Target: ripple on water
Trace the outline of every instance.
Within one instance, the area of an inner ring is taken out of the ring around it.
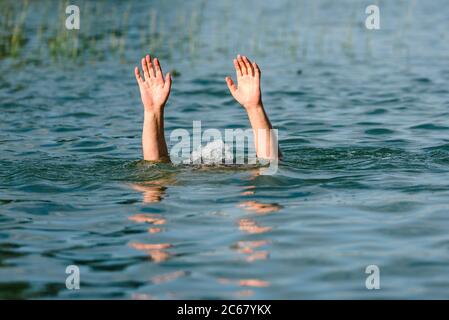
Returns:
[[[95,17],[91,30],[97,50],[80,50],[76,64],[41,56],[37,51],[32,59],[6,57],[0,66],[0,298],[74,298],[61,279],[67,265],[75,264],[81,267],[82,289],[76,293],[78,298],[252,299],[329,298],[448,298],[447,255],[449,243],[447,215],[449,163],[447,69],[448,42],[440,39],[446,25],[434,23],[432,32],[428,32],[429,11],[434,21],[446,21],[443,0],[417,1],[412,9],[403,1],[385,1],[385,21],[393,20],[392,12],[411,12],[414,18],[400,46],[393,47],[397,33],[386,33],[372,41],[348,41],[346,32],[335,32],[312,43],[303,37],[280,37],[279,32],[263,32],[264,27],[285,26],[285,34],[293,34],[287,21],[299,21],[300,29],[313,36],[317,21],[327,21],[336,26],[343,22],[355,39],[367,40],[368,32],[351,22],[351,10],[338,10],[353,4],[328,1],[305,20],[294,15],[310,13],[292,0],[283,1],[282,7],[271,1],[246,0],[238,6],[227,6],[224,0],[216,0],[200,8],[194,2],[180,1],[166,11],[162,0],[154,3],[158,24],[176,32],[164,33],[166,40],[153,44],[167,71],[176,70],[172,93],[166,107],[166,139],[176,127],[191,130],[193,120],[201,120],[204,128],[246,128],[250,125],[244,111],[228,92],[223,77],[234,74],[231,57],[236,47],[255,58],[263,70],[262,87],[264,102],[274,128],[278,128],[284,157],[275,176],[262,176],[258,166],[196,166],[141,162],[142,109],[132,70],[142,53],[140,46],[127,46],[121,58],[113,52],[97,57],[103,40],[110,49],[107,31],[114,14]],[[135,2],[131,8],[126,43],[139,43],[139,21],[149,21],[147,4]],[[382,291],[365,290],[365,268],[372,263],[381,267]],[[192,39],[181,26],[176,12],[202,12]],[[32,0],[24,36],[32,40],[33,25],[43,16]],[[246,30],[262,30],[253,40],[238,36],[244,21]],[[234,17],[226,28],[215,28],[224,16]],[[115,1],[107,5],[125,13],[126,3]],[[260,8],[260,19],[247,19],[255,8]]]
[[[394,130],[383,128],[372,128],[374,129],[369,129],[365,130],[365,134],[372,135],[390,135],[394,133]]]

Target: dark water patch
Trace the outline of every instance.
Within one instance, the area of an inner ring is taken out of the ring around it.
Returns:
[[[279,96],[286,97],[284,96],[289,96],[294,97],[307,95],[305,94],[307,93],[299,90],[293,90],[289,91],[285,90],[281,90],[279,91],[273,92],[272,95],[274,97]]]
[[[3,299],[19,299],[27,295],[27,291],[28,291],[30,287],[30,283],[26,281],[17,281],[15,282],[0,282],[0,298]]]
[[[55,132],[73,132],[80,131],[83,129],[79,127],[62,126],[62,127],[51,128],[50,131]]]
[[[107,146],[103,147],[99,147],[81,148],[71,148],[70,150],[74,152],[89,153],[103,153],[109,151],[115,150],[116,148],[116,146]]]
[[[392,228],[383,228],[377,231],[381,234],[391,237],[403,238],[404,237],[411,238],[434,237],[445,232],[440,228],[432,227],[431,229],[424,221],[420,224],[412,225],[404,225],[396,226]],[[402,209],[406,211],[406,207]]]
[[[358,122],[355,124],[363,127],[374,126],[378,126],[382,124],[378,122],[376,122],[362,121],[363,122]]]
[[[375,105],[388,105],[392,104],[397,103],[399,104],[401,100],[399,99],[401,98],[391,98],[389,99],[376,99],[376,101],[373,101],[372,104]]]
[[[311,143],[308,139],[296,137],[295,138],[291,137],[293,138],[288,138],[284,139],[279,142],[283,149],[287,149],[291,148],[295,149],[301,144],[309,144]]]
[[[377,108],[371,111],[366,112],[365,114],[370,115],[377,115],[384,114],[388,113],[388,110],[383,108]]]
[[[420,202],[406,201],[397,201],[392,203],[382,204],[369,205],[360,206],[361,209],[368,211],[388,213],[395,213],[395,212],[403,214],[404,213],[406,214],[415,211],[417,211],[415,210],[424,204],[418,203]]]
[[[445,144],[437,145],[438,146],[428,147],[424,148],[424,150],[432,152],[449,152],[449,143]]]
[[[104,144],[104,142],[96,140],[83,140],[85,141],[80,141],[76,143],[72,144],[72,147],[94,147],[99,145]]]
[[[365,130],[365,134],[372,135],[386,135],[393,134],[394,132],[394,131],[389,129],[383,128],[375,128],[371,129]]]
[[[312,134],[325,133],[332,132],[335,130],[329,129],[324,128],[322,129],[316,129],[306,130],[300,131],[302,135],[303,134]]]
[[[17,265],[10,260],[16,259],[22,257],[24,257],[26,254],[19,251],[20,250],[20,246],[16,244],[12,243],[0,243],[0,267],[15,267],[13,266]]]
[[[415,83],[424,84],[431,84],[432,82],[432,80],[426,77],[416,77],[418,78],[414,78],[413,80]]]
[[[90,118],[98,116],[97,114],[86,112],[73,112],[75,113],[70,113],[63,115],[59,116],[68,118],[72,117],[77,118],[82,118],[80,119],[86,118]]]
[[[448,130],[449,128],[448,126],[437,125],[435,124],[429,123],[425,123],[423,124],[422,124],[410,127],[410,129],[421,130]]]
[[[38,201],[31,201],[25,205],[25,204],[16,205],[14,208],[10,208],[10,210],[31,215],[46,216],[56,213],[54,212],[74,211],[78,210],[75,205],[61,204],[55,203],[49,200],[42,200]],[[25,191],[28,192],[35,192],[33,191]]]

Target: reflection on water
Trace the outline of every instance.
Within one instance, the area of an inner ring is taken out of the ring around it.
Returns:
[[[129,14],[128,26],[120,25],[116,14],[91,16],[92,28],[83,28],[75,61],[45,59],[33,28],[59,19],[46,19],[39,1],[28,1],[27,25],[20,32],[26,50],[20,53],[20,58],[4,57],[0,61],[0,298],[71,298],[202,299],[257,298],[261,299],[320,298],[342,299],[347,298],[448,298],[449,279],[447,269],[449,242],[447,211],[449,194],[449,89],[447,23],[448,10],[447,1],[381,1],[381,30],[372,33],[363,28],[366,2],[345,0],[205,1],[153,0],[150,7],[157,12],[153,30],[148,30],[148,2],[135,0],[127,11],[128,2],[113,0],[104,5]],[[229,94],[223,77],[232,74],[232,56],[239,53],[254,57],[263,70],[262,83],[264,102],[273,125],[279,129],[279,138],[284,157],[275,176],[263,176],[251,167],[202,167],[144,163],[141,159],[142,108],[132,69],[149,45],[170,71],[176,70],[172,95],[166,107],[166,138],[174,129],[192,130],[192,121],[201,120],[204,128],[249,128],[247,116]],[[66,289],[62,276],[68,264],[80,265],[82,289],[75,293]],[[385,287],[375,292],[364,287],[366,265],[378,264]],[[104,54],[121,34],[125,40],[119,54]],[[65,52],[70,39],[62,34],[60,45],[53,49]],[[0,1],[0,6],[8,2],[20,7],[22,0]],[[48,18],[59,14],[49,5]],[[179,20],[174,8],[183,14]]]
[[[242,254],[246,255],[246,256],[245,260],[248,262],[252,262],[260,260],[266,260],[269,256],[269,252],[266,250],[257,250],[257,248],[268,245],[270,242],[266,240],[259,240],[257,241],[240,241],[233,247],[237,250],[236,251]]]
[[[270,231],[273,229],[270,227],[266,227],[258,225],[256,221],[250,219],[244,218],[246,219],[240,219],[238,222],[239,229],[244,232],[246,232],[252,234],[256,234],[265,233]]]
[[[262,250],[272,242],[269,240],[263,239],[261,240],[242,240],[238,241],[231,247],[240,254],[244,255],[246,263],[260,262],[269,259],[269,250]],[[278,204],[262,203],[254,200],[252,201],[245,201],[237,205],[237,207],[262,215],[268,214],[279,211],[282,207],[282,206]],[[239,230],[251,235],[270,233],[272,227],[259,225],[255,220],[247,218],[240,218],[238,221]],[[225,285],[236,285],[242,287],[248,287],[261,288],[270,286],[270,282],[262,279],[243,279],[235,280],[224,278],[219,278],[218,282]],[[240,298],[247,298],[255,295],[253,290],[236,291],[233,297]],[[243,187],[244,190],[251,190],[239,193],[244,196],[254,195],[257,189],[255,185],[251,185]],[[257,176],[259,175],[257,171],[252,170],[249,181],[254,181]]]
[[[145,204],[161,202],[164,197],[167,188],[166,184],[174,184],[175,182],[173,175],[169,178],[157,179],[147,183],[131,184],[131,188],[136,191],[143,193],[143,198],[142,202]],[[132,242],[128,244],[132,248],[145,252],[150,257],[152,262],[159,263],[166,261],[170,258],[171,254],[165,250],[173,246],[169,243],[146,243]],[[163,227],[152,227],[155,226],[161,226],[166,225],[167,220],[162,215],[156,214],[148,214],[140,213],[128,217],[129,220],[138,223],[143,223],[151,225],[148,229],[148,233],[153,234],[159,233],[163,231]]]
[[[241,203],[239,206],[249,211],[254,212],[258,214],[266,214],[276,212],[278,211],[283,207],[278,204],[274,203],[262,203],[254,201],[248,201]]]
[[[152,261],[158,263],[163,262],[169,259],[171,255],[170,254],[170,253],[164,250],[171,247],[172,246],[168,243],[159,243],[155,244],[143,243],[137,243],[133,242],[128,245],[132,248],[143,251],[144,252],[150,257]]]
[[[164,198],[165,194],[166,186],[175,184],[176,182],[172,173],[169,177],[154,180],[147,182],[130,184],[131,188],[136,191],[141,192],[143,196],[143,203],[147,203],[147,204],[160,202]]]
[[[162,200],[165,193],[165,188],[161,186],[157,185],[156,185],[155,185],[133,184],[132,187],[135,191],[139,191],[143,193],[143,202],[146,203],[150,203],[159,202]]]
[[[167,222],[166,221],[161,215],[149,214],[136,214],[134,215],[129,217],[128,219],[135,222],[140,223],[147,223],[153,225],[163,225]],[[159,227],[149,227],[148,230],[149,233],[158,233],[162,231],[163,229]]]
[[[155,225],[161,225],[166,223],[166,220],[162,218],[162,216],[161,215],[149,214],[135,214],[137,215],[130,216],[128,219],[135,222],[140,223],[149,223]]]
[[[257,279],[250,279],[232,280],[224,278],[220,278],[219,280],[218,278],[219,283],[228,285],[230,284],[237,285],[243,287],[266,287],[271,286],[269,282]]]
[[[188,274],[187,272],[182,270],[178,270],[170,273],[165,274],[152,277],[151,280],[154,284],[159,284],[175,280],[180,277],[184,276]]]
[[[244,189],[247,191],[242,191],[240,194],[244,196],[251,195],[255,194],[254,193],[255,186],[246,186],[242,189]]]
[[[170,179],[157,179],[150,181],[137,184],[131,184],[132,189],[143,194],[142,204],[149,204],[163,201],[164,197],[167,193],[169,189],[167,185],[176,185],[175,175],[171,175]],[[269,259],[269,251],[262,249],[271,244],[271,240],[240,240],[230,247],[243,256],[246,263],[252,263]],[[165,262],[170,259],[171,253],[167,250],[173,247],[171,243],[152,243],[132,242],[128,245],[134,249],[142,251],[149,255],[152,262],[157,263]],[[128,220],[140,224],[147,224],[152,226],[147,229],[150,234],[158,233],[162,232],[167,223],[167,219],[160,214],[144,213],[138,213],[128,217]],[[245,210],[244,214],[249,213],[254,213],[260,215],[265,215],[277,212],[283,207],[276,203],[264,203],[253,200],[249,200],[236,204],[236,207],[241,208]],[[262,234],[267,233],[272,230],[272,227],[266,226],[262,226],[253,219],[249,218],[239,218],[237,223],[239,230],[247,234]],[[224,285],[232,285],[242,287],[246,287],[261,288],[270,286],[270,282],[260,279],[242,279],[234,280],[220,277],[217,282]],[[154,276],[150,279],[153,284],[158,285],[175,280],[181,277],[187,276],[189,272],[182,270],[179,270],[168,273]],[[247,298],[255,295],[253,290],[234,291],[233,296],[236,298]],[[257,189],[255,185],[241,187],[246,190],[240,194],[244,196],[250,196],[255,194]],[[259,170],[247,170],[250,174],[246,180],[253,181],[259,174]],[[133,299],[153,299],[153,296],[142,293],[133,295]],[[151,242],[151,235],[147,240]],[[207,171],[208,167],[203,168]]]

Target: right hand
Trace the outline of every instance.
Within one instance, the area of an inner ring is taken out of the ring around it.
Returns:
[[[165,76],[165,81],[162,75],[162,71],[158,59],[154,58],[152,62],[150,55],[146,55],[146,57],[142,58],[141,62],[144,78],[141,77],[140,72],[137,66],[135,68],[135,76],[139,86],[141,95],[141,98],[146,112],[160,112],[163,108],[169,96],[171,87],[171,77],[168,72]]]

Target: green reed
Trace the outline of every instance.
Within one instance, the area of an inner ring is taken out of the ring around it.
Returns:
[[[16,13],[13,6],[10,6],[7,2],[2,9],[2,16],[0,27],[2,31],[0,39],[0,57],[5,57],[9,56],[13,57],[17,57],[22,47],[24,47],[26,43],[25,29],[25,25],[26,19],[28,15],[29,3],[28,1],[24,1],[23,6],[20,12]]]
[[[208,56],[215,54],[227,56],[231,53],[243,53],[261,56],[274,53],[279,54],[293,61],[303,60],[308,56],[315,57],[324,55],[328,49],[336,46],[344,56],[352,60],[357,53],[357,42],[361,40],[365,56],[371,55],[373,32],[360,32],[360,23],[363,23],[364,12],[354,12],[338,27],[339,33],[332,33],[335,27],[320,22],[319,7],[313,3],[302,1],[292,1],[285,11],[286,19],[278,20],[266,13],[262,7],[256,7],[250,16],[235,16],[235,8],[225,3],[219,19],[212,20],[208,18],[210,2],[205,0],[195,0],[190,2],[183,8],[170,8],[170,13],[161,11],[164,7],[152,7],[150,2],[147,9],[142,11],[143,6],[133,3],[126,5],[122,2],[96,1],[77,1],[81,14],[81,30],[66,30],[65,25],[67,1],[44,0],[37,2],[26,0],[2,0],[0,4],[0,59],[31,59],[42,62],[57,62],[76,61],[80,63],[88,63],[102,60],[112,55],[118,57],[123,61],[136,58],[130,52],[143,54],[149,52],[163,58],[174,57],[185,57],[194,62],[206,52]],[[413,1],[407,13],[406,22],[410,23],[413,5]],[[312,28],[306,24],[312,21],[319,23]],[[397,34],[402,35],[400,29]]]

